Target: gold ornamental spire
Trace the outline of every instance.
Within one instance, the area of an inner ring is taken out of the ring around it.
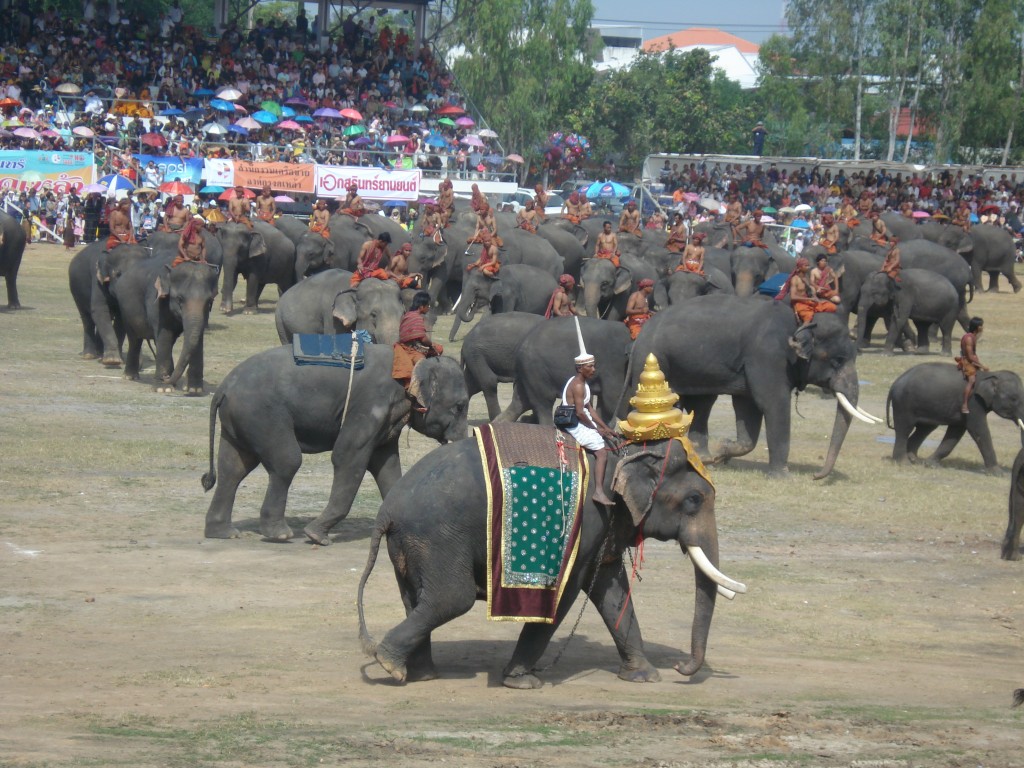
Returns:
[[[669,388],[655,354],[649,354],[646,359],[643,372],[640,376],[636,395],[629,401],[634,408],[624,421],[620,421],[618,425],[621,432],[632,442],[640,442],[650,440],[660,440],[685,436],[693,419],[693,414],[684,414],[679,408],[673,407],[680,397]]]

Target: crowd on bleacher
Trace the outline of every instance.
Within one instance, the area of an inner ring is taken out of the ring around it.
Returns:
[[[322,52],[316,19],[311,25],[301,7],[295,22],[258,20],[248,32],[231,25],[216,39],[189,24],[177,1],[158,19],[144,17],[141,6],[124,8],[86,0],[81,18],[69,18],[34,0],[15,0],[13,23],[0,25],[0,75],[1,149],[95,149],[101,173],[117,169],[118,150],[179,155],[348,165],[415,166],[438,172],[494,172],[505,163],[495,136],[478,137],[448,69],[426,44],[418,45],[410,38],[411,16],[406,12],[371,11],[347,16]],[[275,121],[237,126],[238,120],[265,109],[269,102]],[[338,111],[356,109],[361,119],[337,117]],[[227,88],[239,94],[223,101],[216,98]],[[41,136],[18,135],[21,127],[33,128]],[[324,109],[334,111],[334,117],[315,116]],[[451,115],[436,114],[444,106]]]

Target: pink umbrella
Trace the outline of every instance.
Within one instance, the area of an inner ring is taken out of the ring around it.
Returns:
[[[234,108],[235,112],[240,113],[244,115],[248,114],[248,110],[243,106],[239,104],[234,104]]]
[[[455,120],[455,125],[463,127],[470,127],[476,124],[473,119],[467,116],[462,116]]]
[[[512,162],[517,163],[523,163],[524,159],[521,155],[512,153],[506,156],[506,159]]]
[[[15,128],[13,132],[14,135],[22,138],[33,139],[39,138],[39,133],[34,129],[26,127]]]
[[[468,146],[481,147],[483,146],[483,142],[478,136],[474,135],[467,135],[462,139],[462,143],[466,144]]]
[[[59,137],[61,135],[55,131],[51,129],[46,129],[41,132],[40,136],[44,137],[51,138]]]
[[[689,192],[685,192],[683,195],[683,199],[688,202],[695,202],[700,199],[700,195],[696,193]]]
[[[912,217],[916,219],[930,218],[930,214],[925,211],[916,210],[912,212]]]
[[[361,113],[354,109],[347,108],[340,111],[340,116],[346,118],[356,121],[362,121],[363,117]]]
[[[84,126],[80,126],[72,129],[72,133],[77,136],[89,138],[94,136],[94,132],[89,128]]]
[[[256,130],[264,127],[258,122],[250,117],[246,116],[238,120],[234,125],[249,130]]]
[[[285,120],[277,125],[277,128],[285,130],[301,130],[301,126],[294,121],[290,120]]]
[[[289,203],[294,202],[294,199],[286,195],[279,195],[274,197],[275,202],[280,202]]]
[[[391,145],[404,144],[410,141],[409,137],[399,134],[395,134],[388,137],[385,141],[385,143]]]

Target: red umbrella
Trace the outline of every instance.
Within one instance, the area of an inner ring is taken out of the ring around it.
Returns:
[[[10,97],[6,97],[0,100],[0,109],[8,108],[12,108],[16,107],[21,106],[21,102],[17,100]]]
[[[361,113],[354,109],[347,108],[340,111],[340,116],[356,121],[362,121],[363,117],[362,117]]]
[[[992,204],[988,204],[981,207],[979,211],[980,214],[996,213],[996,214],[1000,213],[1000,208],[996,205]]]
[[[459,107],[452,105],[448,105],[437,110],[435,114],[444,116],[461,115],[465,114],[465,110]]]
[[[237,197],[235,189],[229,189],[222,193],[218,198],[219,200],[228,201]],[[254,192],[247,188],[243,188],[243,197],[246,199],[254,199],[256,196]]]
[[[167,140],[161,133],[145,133],[140,138],[140,143],[157,148],[165,148],[167,145]]]
[[[409,142],[409,137],[399,134],[395,134],[390,136],[385,139],[385,143],[390,145],[399,144],[404,144]]]
[[[173,181],[171,182],[165,182],[158,187],[159,191],[172,195],[192,195],[194,192],[190,185],[179,181]]]

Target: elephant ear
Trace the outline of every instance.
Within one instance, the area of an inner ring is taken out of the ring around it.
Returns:
[[[653,467],[664,455],[651,450],[642,450],[619,461],[611,482],[611,490],[622,498],[629,511],[634,525],[638,527],[651,508],[656,487],[656,474]]]
[[[626,268],[617,269],[614,286],[614,294],[620,294],[629,290],[632,284],[632,273]]]
[[[265,254],[267,249],[266,242],[262,234],[258,232],[254,232],[251,239],[249,249],[249,258],[256,258]]]
[[[168,263],[159,271],[155,281],[155,287],[157,291],[158,298],[162,299],[170,296],[171,284],[171,267]]]
[[[334,259],[335,249],[333,241],[329,238],[320,238],[324,240],[324,244],[323,257],[325,266],[329,268],[334,266]]]
[[[355,325],[358,314],[358,303],[356,290],[348,289],[337,294],[333,303],[331,314],[331,322],[328,326],[328,330],[335,326],[335,321],[342,326],[341,330],[349,330]]]
[[[999,390],[999,381],[997,377],[990,372],[980,372],[977,376],[973,393],[984,405],[986,409],[991,410]]]

